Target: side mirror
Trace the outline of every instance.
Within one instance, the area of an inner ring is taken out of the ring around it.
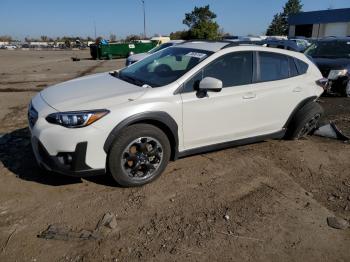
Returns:
[[[200,81],[199,86],[199,91],[205,92],[210,91],[215,92],[219,92],[222,90],[223,86],[223,84],[221,80],[214,78],[210,77],[206,77]]]

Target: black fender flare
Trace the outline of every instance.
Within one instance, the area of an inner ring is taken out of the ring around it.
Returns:
[[[156,126],[162,130],[168,137],[171,145],[171,159],[175,161],[178,157],[178,126],[176,122],[168,113],[160,111],[150,111],[146,112],[140,113],[130,116],[122,121],[116,126],[112,130],[108,136],[104,144],[104,151],[108,154],[109,151],[113,142],[120,132],[124,128],[133,124],[140,123],[147,123],[152,124]]]
[[[300,110],[307,104],[315,102],[317,98],[317,96],[311,96],[301,101],[294,109],[290,115],[288,119],[283,127],[285,129],[287,129],[289,125],[298,111]]]

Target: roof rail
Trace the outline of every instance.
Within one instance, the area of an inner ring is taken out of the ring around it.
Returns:
[[[220,43],[232,43],[232,41],[226,40],[214,40],[198,39],[190,39],[192,40],[187,40],[182,43],[200,42],[215,43],[219,42]]]
[[[220,49],[225,49],[225,48],[238,46],[247,45],[258,45],[257,43],[261,41],[239,41],[221,40],[214,40],[196,39],[191,39],[193,40],[188,40],[183,42],[182,44],[194,42],[199,42],[216,43],[222,43],[226,44]]]
[[[257,44],[261,42],[261,45],[263,45],[263,41],[244,41],[238,42],[240,41],[234,42],[231,41],[230,43],[221,48],[221,49],[230,48],[228,47],[244,46],[248,46],[252,45],[255,46],[259,46],[259,44]]]

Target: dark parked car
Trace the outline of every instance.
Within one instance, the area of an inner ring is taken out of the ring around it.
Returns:
[[[306,44],[300,44],[300,40],[298,43],[295,39],[288,40],[284,39],[283,40],[273,39],[267,39],[265,40],[259,40],[261,41],[253,40],[233,40],[233,42],[236,42],[240,44],[255,45],[265,46],[267,47],[276,48],[294,51],[297,52],[303,52],[307,48]]]
[[[305,54],[312,58],[314,62],[319,68],[323,76],[329,80],[328,84],[327,93],[332,94],[336,94],[350,97],[350,37],[338,38],[331,37],[329,38],[323,39],[315,43],[306,50]]]
[[[267,47],[270,47],[284,49],[299,52],[303,52],[306,48],[306,46],[301,45],[296,42],[297,41],[291,40],[264,40],[262,44]]]

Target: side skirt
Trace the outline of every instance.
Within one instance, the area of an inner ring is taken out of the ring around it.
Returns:
[[[261,142],[268,139],[279,139],[283,138],[286,132],[285,128],[283,130],[270,134],[258,136],[250,138],[247,138],[239,140],[231,141],[218,144],[211,145],[203,147],[197,148],[192,149],[181,152],[178,153],[178,158],[182,158],[188,156],[204,153],[216,151],[227,148],[240,146],[254,143]]]

